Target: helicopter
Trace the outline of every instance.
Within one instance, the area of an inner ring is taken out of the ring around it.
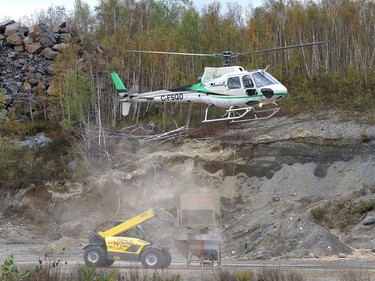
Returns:
[[[118,92],[122,115],[126,117],[129,113],[131,104],[145,102],[180,103],[202,103],[207,104],[202,122],[207,122],[228,121],[232,123],[266,119],[273,117],[280,109],[276,103],[286,97],[288,92],[286,87],[274,77],[265,69],[246,70],[241,66],[231,66],[231,59],[243,55],[271,52],[281,50],[311,46],[323,43],[324,42],[314,42],[296,45],[291,45],[283,47],[247,52],[235,52],[227,51],[215,54],[204,54],[172,52],[137,50],[127,50],[127,52],[193,56],[203,56],[220,57],[224,59],[224,67],[205,67],[203,75],[199,79],[199,83],[182,87],[139,93],[131,93],[125,86],[116,72],[111,73],[112,79]],[[211,117],[209,113],[210,106],[215,106],[225,109],[224,114],[218,117]],[[263,109],[263,106],[271,104],[272,108]]]

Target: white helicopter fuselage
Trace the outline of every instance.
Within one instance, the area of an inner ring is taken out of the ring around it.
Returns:
[[[201,83],[185,87],[167,90],[152,91],[135,95],[132,97],[126,97],[121,101],[132,102],[166,102],[203,103],[224,108],[237,107],[260,106],[271,103],[274,103],[287,95],[287,88],[265,70],[259,70],[245,71],[242,67],[236,66],[230,67],[221,67],[215,68],[207,66],[201,79]]]
[[[203,75],[200,79],[200,83],[189,86],[166,90],[162,90],[131,94],[127,92],[125,87],[116,73],[112,73],[112,78],[119,92],[122,114],[124,116],[128,116],[131,103],[150,102],[175,103],[203,103],[207,105],[203,122],[210,122],[227,120],[231,122],[240,122],[252,120],[267,119],[275,115],[279,110],[279,108],[257,110],[256,107],[261,108],[263,105],[270,104],[278,105],[275,103],[287,95],[287,88],[265,70],[257,70],[247,71],[239,66],[233,66],[231,67],[206,67]],[[222,116],[218,118],[211,118],[208,113],[210,106],[215,106],[227,109],[226,113]],[[244,119],[252,113],[254,115],[248,119]]]

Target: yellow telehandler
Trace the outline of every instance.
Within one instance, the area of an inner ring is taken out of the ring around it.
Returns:
[[[168,221],[173,225],[174,221],[174,217],[162,208],[151,208],[145,212],[126,221],[117,223],[111,228],[105,231],[100,231],[89,238],[89,244],[84,247],[84,260],[87,265],[102,267],[110,266],[116,261],[140,261],[145,268],[167,268],[171,263],[172,257],[167,247],[163,246],[152,245],[149,241],[149,236],[142,229],[139,225],[155,217]]]

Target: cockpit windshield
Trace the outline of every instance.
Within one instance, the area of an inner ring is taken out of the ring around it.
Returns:
[[[272,76],[272,75],[265,71],[260,71],[252,74],[253,79],[258,87],[261,87],[273,84],[277,84],[281,83]]]

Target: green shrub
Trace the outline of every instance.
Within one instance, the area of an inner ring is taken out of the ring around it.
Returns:
[[[19,273],[19,269],[17,265],[14,264],[14,260],[13,255],[10,255],[4,262],[1,267],[1,276],[3,281],[14,281],[18,280]]]
[[[236,274],[238,281],[250,281],[254,280],[254,277],[252,272],[250,271],[241,270],[241,271],[236,272]]]

